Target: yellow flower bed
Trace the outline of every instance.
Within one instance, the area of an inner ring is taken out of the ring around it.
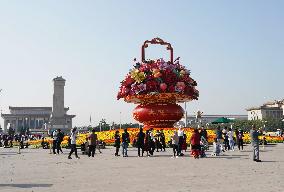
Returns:
[[[107,144],[112,144],[114,143],[114,139],[115,131],[117,130],[112,130],[108,131],[104,131],[95,133],[98,135],[98,139],[103,141]],[[163,131],[165,135],[166,143],[170,142],[171,137],[176,129],[174,128],[164,128]],[[282,137],[274,136],[265,136],[267,142],[270,143],[279,143],[283,142],[283,138]],[[136,128],[129,128],[128,132],[130,136],[131,143],[135,139],[140,129]],[[89,134],[85,134],[78,134],[76,142],[77,145],[80,145],[86,142],[86,139]],[[208,129],[207,131],[208,135],[208,139],[209,143],[213,143],[215,136],[216,138],[215,131],[215,130]],[[190,139],[191,136],[193,132],[193,128],[184,128],[184,133],[186,134],[187,138],[187,143],[189,143]],[[250,143],[250,137],[249,133],[244,133],[244,143]],[[31,145],[41,145],[42,140],[33,140],[28,142]],[[68,145],[68,136],[65,136],[63,142],[61,143],[65,146]],[[53,140],[49,137],[45,137],[45,141],[50,143],[51,144]],[[122,129],[118,130],[121,136],[124,131],[125,130]],[[158,130],[162,129],[158,128],[153,130],[154,134],[155,135]],[[264,136],[260,136],[259,139],[262,140]]]

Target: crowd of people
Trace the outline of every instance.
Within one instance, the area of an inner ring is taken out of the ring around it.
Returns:
[[[167,147],[172,148],[172,158],[177,158],[184,155],[189,144],[190,148],[190,155],[196,159],[206,157],[206,152],[209,148],[207,131],[203,126],[199,129],[194,129],[193,133],[187,143],[187,136],[181,128],[173,132],[170,141],[166,143],[165,135],[162,129],[157,131],[154,133],[153,129],[149,129],[145,131],[141,128],[135,139],[133,141],[132,146],[137,148],[137,157],[149,156],[147,157],[153,156],[155,152],[165,152]],[[214,138],[212,154],[214,156],[218,156],[227,151],[234,151],[236,145],[239,150],[243,150],[244,144],[243,140],[244,134],[242,130],[233,130],[224,126],[223,130],[219,125],[216,130],[216,137]],[[0,135],[0,147],[13,147],[13,141],[19,142],[21,148],[24,148],[24,143],[28,143],[27,140],[42,139],[42,148],[52,148],[53,155],[63,153],[61,146],[64,137],[64,133],[59,129],[56,129],[51,135],[53,139],[52,146],[49,146],[48,142],[45,142],[44,137],[39,136],[37,137],[30,135]],[[130,142],[130,136],[127,129],[120,135],[120,131],[116,131],[114,137],[115,156],[120,156],[119,152],[121,147],[122,157],[128,157],[128,149]],[[97,149],[101,154],[102,141],[99,141],[95,130],[92,130],[86,139],[86,142],[81,146],[81,150],[90,157],[94,157]],[[259,156],[259,137],[261,133],[253,126],[250,133],[251,137],[251,143],[253,147],[253,160],[260,163]],[[68,147],[71,149],[68,156],[68,159],[72,159],[72,155],[74,152],[75,157],[79,159],[76,142],[77,138],[77,129],[73,128],[71,131],[68,143]]]
[[[21,149],[26,148],[28,148],[28,141],[31,140],[35,140],[40,139],[43,137],[40,135],[22,134],[0,134],[0,147],[8,148],[12,148],[14,144],[12,143],[16,142],[20,144],[19,145]]]

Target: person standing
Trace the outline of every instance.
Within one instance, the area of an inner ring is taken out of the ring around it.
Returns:
[[[146,151],[148,158],[150,155],[149,156],[150,149],[150,144],[151,138],[149,130],[146,130],[145,138],[144,147],[144,151]]]
[[[199,158],[200,150],[200,143],[201,139],[198,129],[195,129],[190,139],[192,154],[193,155],[195,159]]]
[[[229,130],[227,134],[229,144],[230,150],[234,151],[234,145],[233,132],[231,128],[229,128]]]
[[[155,150],[155,139],[153,131],[153,129],[152,127],[149,131],[150,138],[149,143],[149,147],[150,145],[149,151],[150,155],[154,156],[153,155]]]
[[[144,145],[145,133],[143,132],[143,128],[140,128],[140,130],[137,136],[137,143],[138,153],[138,157],[140,157],[141,153],[140,155],[140,150],[142,150],[142,157],[144,153]]]
[[[160,133],[158,129],[155,136],[155,140],[156,152],[159,152],[159,149],[163,150],[161,148],[160,137]]]
[[[208,136],[207,131],[204,127],[203,125],[201,128],[200,134],[203,138],[204,136],[204,140],[205,138],[207,142],[208,140]]]
[[[174,131],[174,133],[172,137],[171,138],[171,142],[173,150],[173,154],[172,158],[176,158],[174,157],[178,158],[178,147],[179,139],[177,131]]]
[[[120,137],[120,135],[118,129],[115,133],[115,145],[114,145],[116,148],[115,156],[121,156],[118,154],[121,142]]]
[[[54,154],[56,154],[57,144],[57,130],[54,130],[52,134],[53,141],[52,143],[53,147],[52,145],[53,153]]]
[[[63,142],[64,135],[61,131],[61,129],[58,129],[57,132],[56,144],[57,154],[59,154],[59,150],[62,154],[63,152],[61,146],[62,140]]]
[[[222,143],[222,138],[223,140],[222,133],[220,126],[218,126],[216,130],[216,136],[217,142]]]
[[[73,152],[75,152],[75,156],[78,160],[79,158],[77,153],[76,142],[76,138],[77,130],[75,126],[71,131],[70,139],[72,140],[70,140],[71,144],[71,150],[68,156],[68,159],[72,159],[71,156]]]
[[[235,136],[238,138],[238,149],[241,150],[242,149],[243,151],[243,136],[244,138],[243,131],[241,130],[237,133],[239,134]]]
[[[96,148],[97,138],[97,134],[95,134],[95,130],[93,128],[92,132],[88,137],[88,149],[89,147],[88,153],[89,158],[90,156],[94,157]]]
[[[163,151],[165,151],[166,146],[165,137],[165,136],[162,129],[161,128],[160,134],[160,138]]]
[[[124,133],[122,135],[122,153],[123,157],[128,157],[127,150],[128,152],[128,146],[130,141],[129,134],[127,131],[127,129],[124,129]]]
[[[225,127],[222,131],[224,138],[224,144],[225,150],[230,150],[229,139],[228,138],[228,134],[226,133],[228,133],[226,125]]]
[[[257,126],[253,125],[251,130],[250,131],[251,142],[253,149],[253,161],[260,162],[262,161],[259,158],[259,133],[256,129],[256,127]]]
[[[181,156],[182,154],[182,147],[184,134],[183,130],[180,128],[179,127],[178,134],[179,139],[178,146],[178,156]]]

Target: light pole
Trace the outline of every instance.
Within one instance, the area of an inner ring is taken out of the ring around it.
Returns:
[[[186,101],[185,104],[185,127],[187,127],[187,112]]]
[[[25,129],[26,134],[28,134],[28,127],[29,129],[28,124],[28,118],[26,117],[25,119],[26,123],[24,124],[27,124],[27,129]],[[25,125],[25,127],[26,127],[26,126]]]
[[[121,128],[121,111],[120,113],[120,130]]]

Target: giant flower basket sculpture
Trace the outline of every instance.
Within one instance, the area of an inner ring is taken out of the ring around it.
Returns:
[[[173,127],[173,125],[183,117],[184,111],[180,105],[176,104],[193,100],[199,98],[199,93],[196,89],[197,83],[190,76],[190,71],[179,63],[179,58],[173,60],[173,49],[170,43],[165,42],[159,38],[154,38],[154,39],[145,41],[142,47],[142,62],[137,62],[122,82],[116,99],[124,98],[124,102],[139,104],[134,110],[133,113],[134,119],[144,124],[145,128],[168,128]],[[145,48],[147,48],[149,44],[165,45],[170,52],[170,61],[164,61],[163,59],[151,60],[145,60]]]

